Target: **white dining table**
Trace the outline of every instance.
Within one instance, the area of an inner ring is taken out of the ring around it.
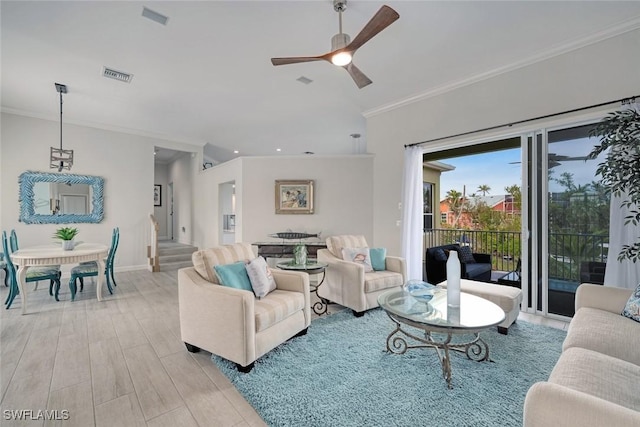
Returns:
[[[97,287],[96,291],[98,301],[102,301],[102,287],[104,280],[105,262],[104,260],[108,253],[109,248],[105,245],[96,243],[80,243],[75,246],[73,250],[63,250],[61,245],[46,245],[20,249],[10,255],[13,262],[18,268],[17,273],[18,279],[17,281],[20,295],[22,299],[22,314],[26,314],[27,308],[27,294],[26,277],[29,267],[36,266],[71,264],[77,264],[83,262],[94,261],[98,264]]]

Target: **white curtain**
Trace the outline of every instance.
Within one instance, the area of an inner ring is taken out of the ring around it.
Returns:
[[[634,262],[626,258],[622,262],[618,261],[618,255],[625,244],[630,245],[640,240],[640,227],[635,226],[631,223],[625,225],[625,216],[629,215],[629,210],[620,206],[622,201],[626,199],[626,195],[622,193],[622,198],[612,195],[611,200],[610,217],[609,247],[604,282],[605,286],[611,286],[628,288],[633,289],[640,283],[640,262]]]
[[[404,161],[404,175],[402,197],[402,255],[406,262],[407,268],[407,280],[415,279],[422,280],[423,236],[423,164],[422,157],[423,153],[421,148],[417,146],[405,148]]]
[[[609,242],[608,255],[606,267],[604,285],[635,289],[640,282],[640,262],[634,262],[625,258],[622,262],[618,260],[618,255],[622,249],[622,245],[631,245],[640,239],[640,227],[636,226],[631,223],[625,225],[625,217],[630,214],[629,210],[621,205],[622,201],[627,199],[627,194],[622,192],[621,197],[611,196]],[[640,113],[640,104],[634,103],[623,106],[623,109],[634,109]]]

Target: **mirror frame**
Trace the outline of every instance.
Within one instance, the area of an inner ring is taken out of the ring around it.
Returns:
[[[27,224],[51,224],[86,223],[100,223],[104,215],[103,201],[104,183],[104,179],[100,177],[87,175],[65,174],[25,171],[19,177],[19,188],[20,216],[19,220]],[[86,184],[90,186],[92,191],[91,214],[70,214],[48,215],[36,214],[34,207],[34,185],[39,182],[59,183]]]

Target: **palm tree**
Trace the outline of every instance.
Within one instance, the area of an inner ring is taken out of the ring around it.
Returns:
[[[450,189],[446,194],[446,199],[449,205],[450,211],[454,213],[454,221],[452,225],[454,228],[462,212],[464,202],[463,198],[463,194],[454,189]]]
[[[491,187],[485,184],[478,186],[478,191],[482,193],[483,196],[487,196],[485,195],[490,192],[491,188]]]

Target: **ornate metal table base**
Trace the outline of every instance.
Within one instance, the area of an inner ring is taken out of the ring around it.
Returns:
[[[396,327],[389,335],[386,342],[387,351],[396,354],[404,354],[408,349],[415,348],[425,348],[429,347],[435,349],[442,366],[442,373],[444,378],[447,382],[448,388],[452,388],[452,372],[450,358],[450,350],[465,353],[470,360],[481,361],[490,361],[488,345],[479,336],[479,332],[473,332],[473,339],[462,342],[451,343],[453,334],[451,332],[439,331],[444,337],[443,341],[435,339],[432,335],[432,331],[425,329],[425,325],[423,325],[403,319],[402,322],[425,331],[425,336],[423,338],[402,329],[400,321],[396,319],[393,315],[387,312],[390,319],[395,323]],[[405,336],[420,343],[412,345],[405,339]]]
[[[313,304],[312,308],[315,314],[320,315],[326,314],[328,310],[328,306],[330,303],[330,301],[318,295],[317,291],[324,281],[326,273],[326,269],[323,269],[322,274],[322,278],[317,285],[311,285],[310,293],[315,293],[319,300]]]
[[[328,310],[328,305],[330,302],[326,299],[319,296],[317,290],[324,282],[326,275],[326,269],[329,264],[317,262],[311,262],[303,264],[296,264],[292,262],[282,262],[276,264],[276,267],[285,270],[303,272],[307,273],[309,275],[317,275],[322,274],[322,277],[316,285],[310,283],[310,293],[315,293],[319,300],[313,304],[312,308],[315,314],[319,315],[326,314]]]

